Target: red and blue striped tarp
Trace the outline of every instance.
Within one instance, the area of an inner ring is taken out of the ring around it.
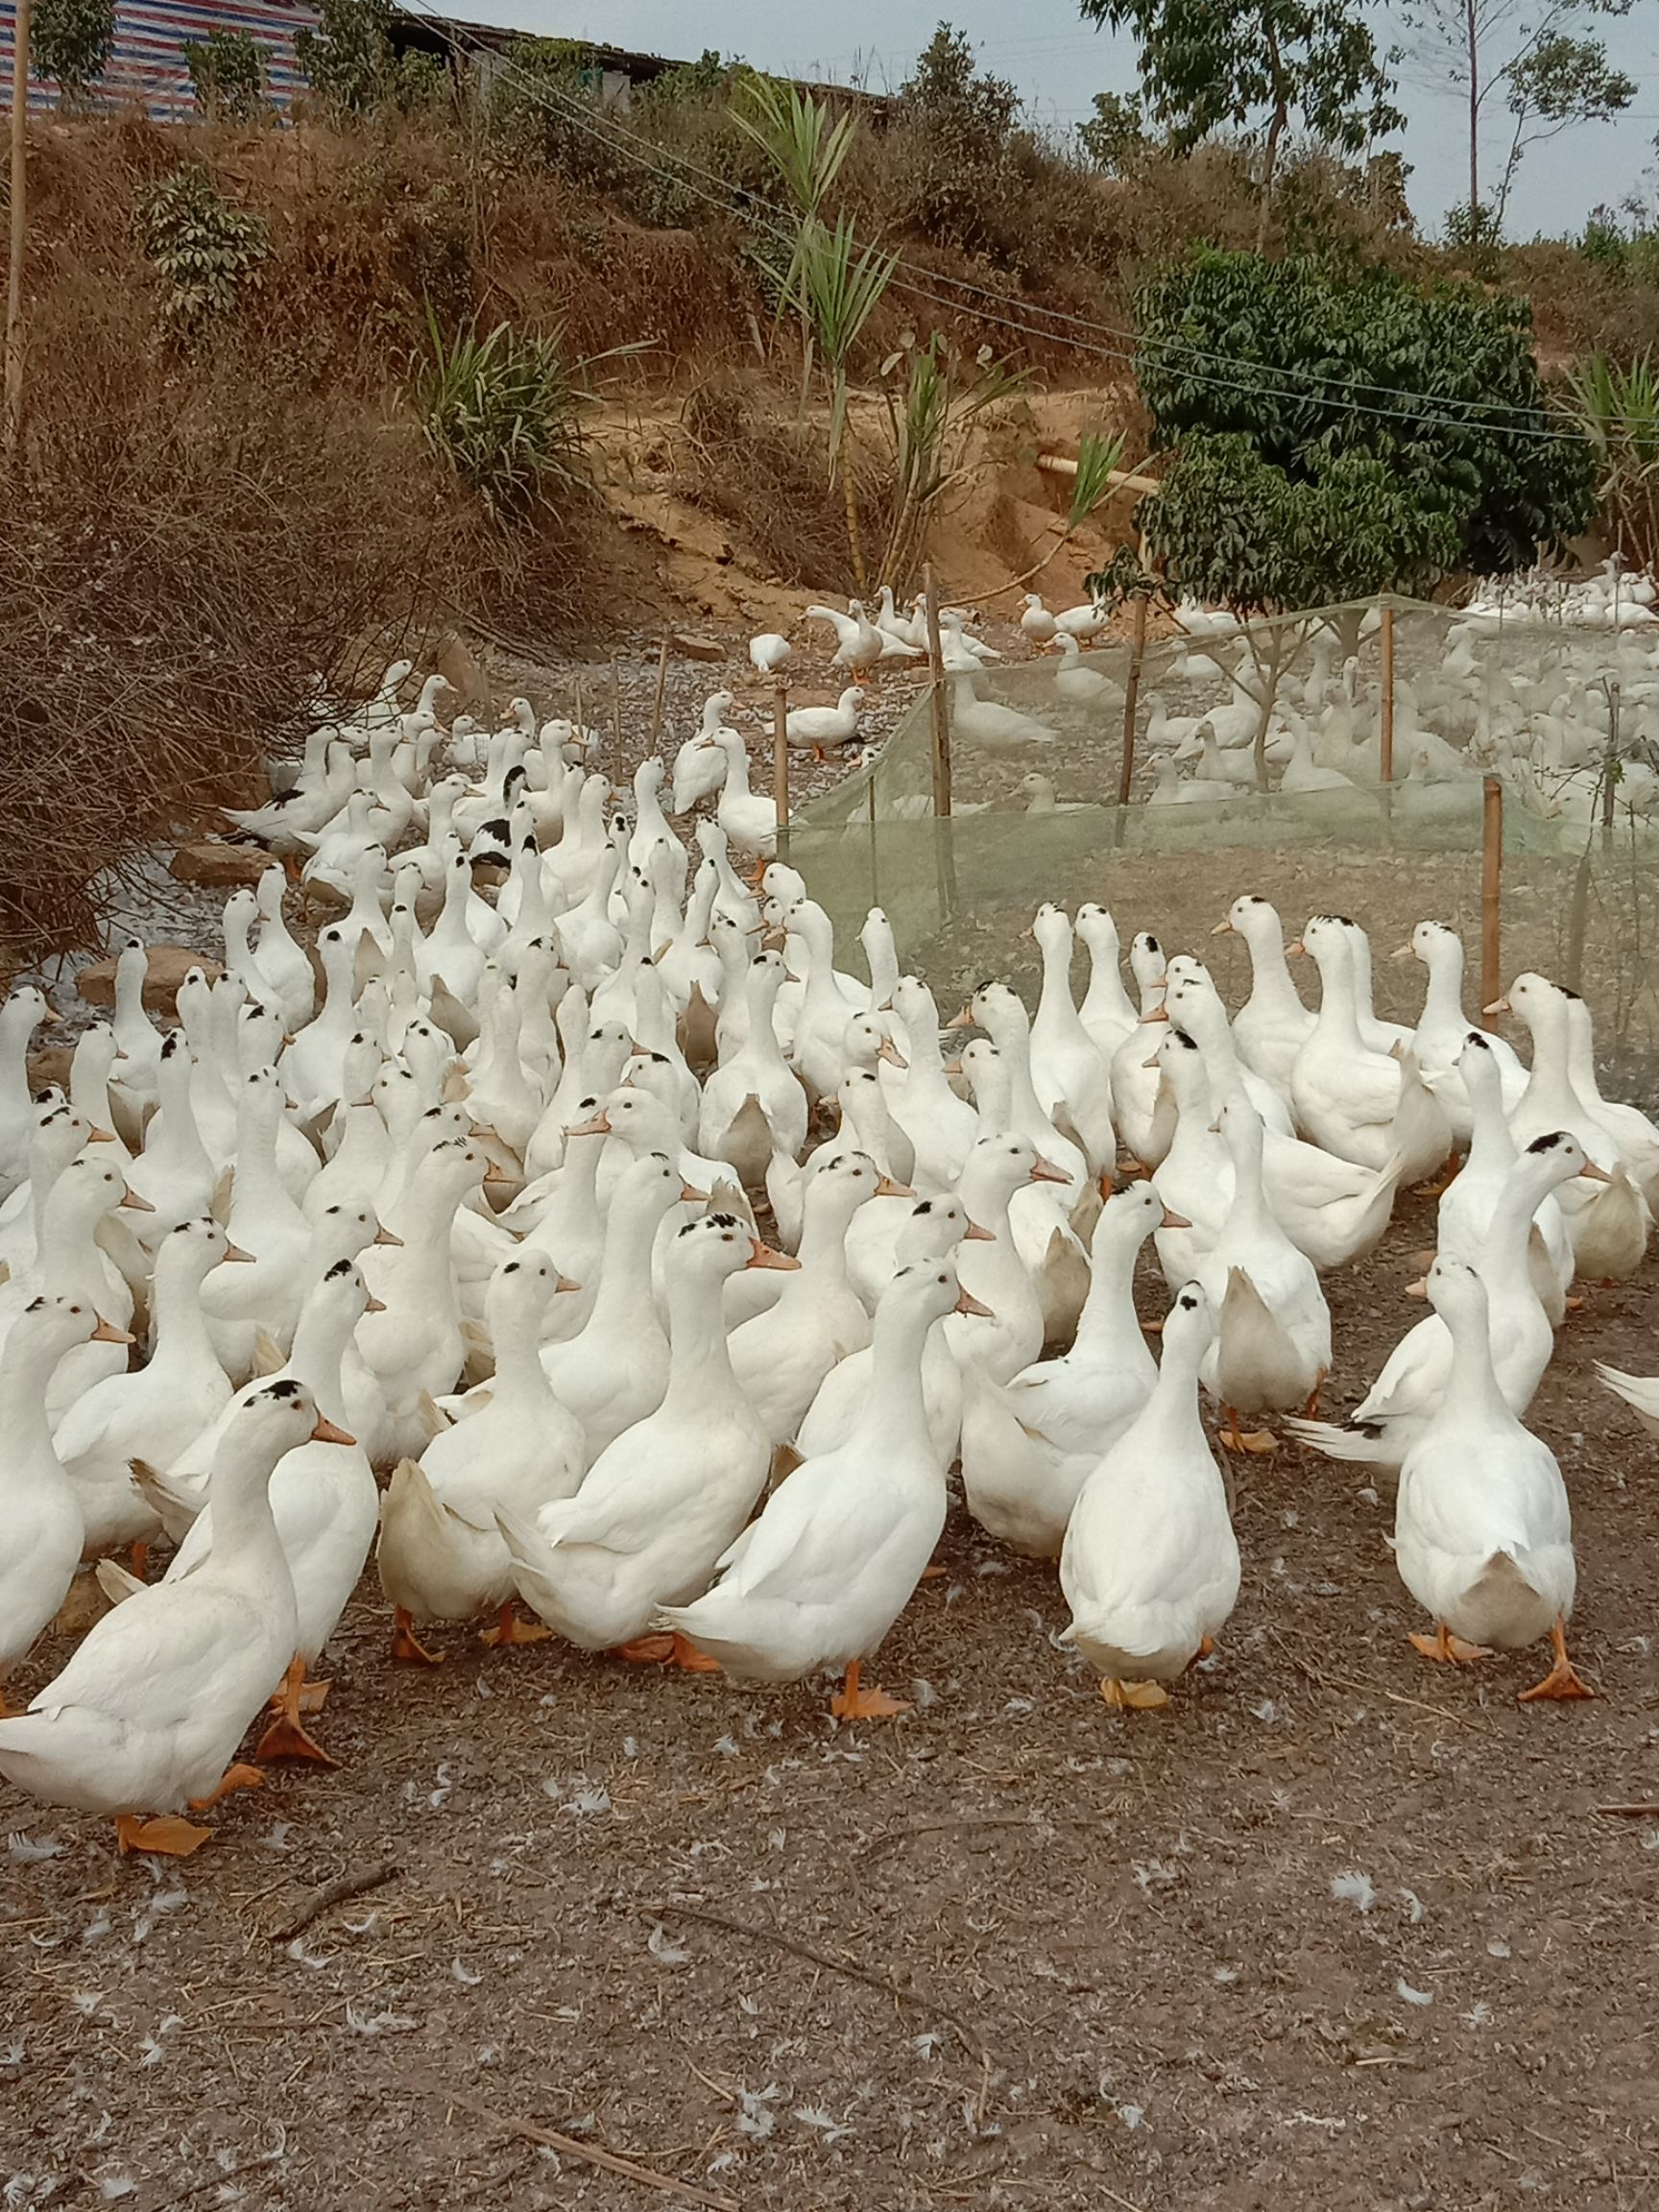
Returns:
[[[317,20],[312,9],[276,0],[117,0],[115,41],[105,76],[93,89],[92,105],[106,110],[136,105],[159,121],[183,120],[196,113],[183,50],[187,41],[204,41],[211,29],[246,31],[264,51],[268,96],[276,108],[286,109],[307,87],[294,57],[295,31]],[[0,106],[10,107],[13,50],[14,0],[0,0]],[[30,108],[49,109],[57,105],[57,87],[31,80]]]

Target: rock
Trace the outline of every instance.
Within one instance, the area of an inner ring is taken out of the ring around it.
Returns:
[[[255,847],[210,839],[180,846],[169,864],[169,872],[179,882],[204,887],[232,889],[241,886],[255,887],[268,867],[274,864],[270,854]]]
[[[185,946],[158,942],[148,947],[148,964],[143,995],[144,1005],[152,1012],[176,1013],[176,997],[179,986],[192,968],[200,967],[211,984],[222,974],[219,964]],[[110,958],[90,965],[79,972],[76,990],[88,1004],[108,1009],[114,1004],[115,959]]]
[[[675,634],[671,639],[672,649],[683,657],[696,661],[713,663],[723,662],[728,657],[727,648],[716,640],[693,634]]]
[[[43,1092],[55,1086],[67,1092],[73,1050],[71,1046],[60,1046],[30,1052],[27,1061],[28,1081],[32,1095],[37,1096]]]
[[[463,707],[469,707],[486,699],[487,689],[483,676],[472,655],[460,637],[452,632],[445,632],[429,657],[430,672],[443,674],[453,687]]]

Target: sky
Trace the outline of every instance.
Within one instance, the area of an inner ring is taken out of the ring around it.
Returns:
[[[1130,40],[1094,28],[1079,17],[1075,0],[841,0],[833,9],[808,8],[792,0],[427,0],[461,18],[690,60],[709,46],[776,73],[868,84],[874,90],[897,86],[944,11],[976,47],[987,69],[1015,83],[1037,122],[1068,130],[1088,115],[1094,91],[1134,89],[1136,58]],[[1653,143],[1659,125],[1659,12],[1650,0],[1635,0],[1630,14],[1599,25],[1614,60],[1641,87],[1631,111],[1611,125],[1579,128],[1531,151],[1521,168],[1507,227],[1511,236],[1576,234],[1595,205],[1617,203],[1634,188],[1659,196]],[[1466,171],[1459,101],[1436,90],[1429,72],[1404,69],[1398,102],[1409,117],[1402,149],[1414,169],[1408,187],[1418,221],[1432,230],[1459,193]],[[1495,114],[1484,159],[1491,175],[1501,167],[1503,112]],[[1379,9],[1380,43],[1391,43],[1399,28]]]

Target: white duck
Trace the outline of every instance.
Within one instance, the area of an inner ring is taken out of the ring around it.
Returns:
[[[1073,945],[1072,926],[1062,908],[1046,902],[1038,911],[1030,931],[1043,956],[1043,977],[1039,1005],[1030,1026],[1030,1074],[1038,1101],[1057,1128],[1072,1136],[1081,1146],[1091,1173],[1096,1177],[1114,1167],[1118,1145],[1110,1115],[1110,1063],[1081,1020],[1070,994],[1070,974]]]
[[[272,1694],[297,1645],[295,1594],[270,1506],[268,1484],[277,1460],[307,1436],[341,1441],[298,1382],[266,1384],[246,1407],[227,1441],[213,1487],[218,1531],[212,1562],[180,1582],[146,1586],[96,1623],[60,1673],[38,1694],[26,1714],[0,1720],[0,1773],[36,1796],[85,1812],[115,1815],[120,1850],[187,1855],[210,1833],[177,1815],[209,1805],[228,1790],[252,1784],[255,1770],[229,1765],[245,1729]]]
[[[652,1624],[683,1636],[738,1680],[788,1683],[830,1667],[846,1672],[830,1707],[837,1719],[882,1719],[909,1708],[861,1681],[859,1672],[902,1612],[925,1572],[945,1523],[945,1481],[928,1429],[922,1381],[925,1350],[934,1325],[950,1311],[975,1312],[978,1303],[960,1287],[950,1259],[916,1262],[899,1272],[882,1294],[876,1316],[872,1384],[853,1433],[832,1451],[804,1458],[718,1562],[720,1581],[691,1604],[661,1608]]]
[[[419,1459],[400,1459],[381,1504],[377,1568],[381,1587],[394,1605],[394,1658],[436,1665],[415,1633],[416,1620],[466,1621],[488,1612],[496,1618],[480,1639],[489,1645],[510,1646],[541,1640],[546,1631],[516,1617],[512,1564],[494,1518],[498,1509],[533,1517],[545,1505],[575,1496],[586,1458],[581,1424],[558,1399],[541,1368],[539,1341],[546,1307],[567,1285],[545,1256],[521,1254],[504,1262],[490,1282],[485,1322],[495,1358],[493,1382],[475,1394],[482,1402],[460,1422],[438,1430]]]
[[[799,1272],[790,1276],[775,1305],[735,1328],[728,1344],[732,1369],[774,1446],[792,1439],[827,1374],[839,1361],[870,1342],[870,1315],[847,1278],[847,1234],[856,1209],[887,1190],[875,1162],[862,1152],[847,1151],[829,1160],[810,1177],[804,1193]]]
[[[1571,1135],[1559,1130],[1533,1141],[1514,1163],[1495,1209],[1477,1262],[1490,1306],[1494,1361],[1500,1388],[1512,1410],[1524,1416],[1537,1390],[1553,1348],[1553,1332],[1527,1261],[1533,1214],[1545,1197],[1577,1175],[1606,1181]],[[1398,1467],[1446,1389],[1452,1367],[1452,1339],[1438,1314],[1431,1314],[1409,1331],[1392,1352],[1369,1392],[1342,1426],[1297,1420],[1288,1425],[1300,1438],[1330,1458]]]
[[[1157,1367],[1142,1334],[1134,1305],[1133,1281],[1137,1256],[1154,1228],[1177,1224],[1150,1183],[1139,1182],[1117,1193],[1103,1209],[1094,1238],[1092,1283],[1072,1348],[1061,1358],[1036,1362],[1000,1387],[973,1366],[964,1371],[961,1455],[963,1486],[969,1509],[989,1532],[1018,1551],[1041,1557],[1058,1557],[1077,1494],[1095,1466],[1142,1408],[1157,1380]]]
[[[101,1319],[90,1305],[62,1298],[34,1299],[14,1322],[0,1355],[0,1427],[6,1441],[0,1456],[0,1513],[8,1532],[7,1550],[0,1565],[0,1717],[5,1714],[4,1683],[58,1611],[70,1586],[85,1547],[81,1503],[54,1447],[45,1408],[46,1390],[56,1365],[68,1350],[91,1340],[131,1341]]]
[[[858,717],[867,697],[863,687],[852,685],[842,691],[834,707],[813,706],[789,709],[784,727],[788,745],[800,749],[810,748],[815,759],[824,760],[831,749],[841,749],[858,742]]]
[[[387,1447],[395,1457],[415,1456],[427,1442],[428,1425],[420,1401],[451,1390],[466,1358],[451,1249],[452,1223],[464,1197],[483,1181],[484,1153],[461,1140],[445,1138],[425,1156],[412,1178],[411,1203],[400,1229],[401,1243],[389,1249],[375,1245],[363,1255],[363,1273],[380,1310],[367,1313],[358,1331],[358,1349],[385,1392],[388,1413]]]
[[[1211,1647],[1237,1601],[1241,1569],[1222,1476],[1204,1431],[1198,1402],[1198,1372],[1214,1334],[1216,1318],[1200,1285],[1182,1287],[1166,1318],[1159,1377],[1143,1407],[1086,1479],[1070,1520],[1060,1561],[1060,1581],[1073,1616],[1061,1639],[1076,1647],[1101,1677],[1101,1695],[1113,1706],[1145,1708],[1168,1702],[1163,1683],[1174,1679]]]
[[[668,1276],[672,1358],[668,1389],[658,1410],[623,1433],[594,1463],[575,1499],[543,1507],[534,1521],[505,1513],[498,1518],[520,1595],[560,1634],[585,1649],[622,1649],[623,1655],[707,1670],[711,1665],[680,1638],[642,1638],[659,1610],[702,1595],[719,1560],[748,1520],[764,1484],[772,1455],[767,1434],[733,1374],[722,1319],[721,1286],[743,1265],[796,1265],[760,1243],[735,1215],[714,1214],[681,1230],[669,1250]]]
[[[1492,1219],[1519,1152],[1505,1117],[1501,1070],[1493,1048],[1496,1041],[1480,1030],[1470,1029],[1455,1067],[1471,1115],[1468,1151],[1463,1166],[1439,1196],[1435,1245],[1441,1255],[1477,1266]],[[1559,1328],[1575,1269],[1574,1250],[1558,1202],[1551,1194],[1544,1198],[1535,1213],[1528,1255],[1535,1286],[1552,1326]]]
[[[1239,1057],[1255,1073],[1287,1096],[1294,1060],[1315,1026],[1316,1016],[1305,1006],[1297,991],[1286,961],[1283,926],[1274,906],[1258,895],[1245,895],[1235,901],[1225,919],[1214,926],[1212,935],[1238,934],[1243,938],[1250,957],[1252,978],[1250,995],[1232,1022],[1232,1034]]]
[[[582,1466],[590,1465],[623,1431],[658,1409],[669,1382],[670,1349],[653,1293],[653,1250],[663,1223],[691,1190],[666,1153],[647,1151],[632,1161],[613,1193],[605,1218],[603,1252],[597,1262],[597,1292],[589,1316],[578,1334],[542,1346],[541,1364],[550,1386],[582,1430]]]
[[[1312,1262],[1292,1243],[1267,1205],[1262,1180],[1262,1122],[1245,1098],[1236,1095],[1221,1106],[1220,1129],[1235,1169],[1232,1201],[1214,1246],[1199,1262],[1197,1273],[1215,1316],[1215,1339],[1200,1369],[1205,1386],[1218,1399],[1229,1425],[1229,1439],[1249,1449],[1263,1448],[1261,1437],[1243,1437],[1238,1413],[1313,1408],[1332,1359],[1331,1315]]]
[[[786,975],[782,960],[777,952],[762,952],[751,965],[746,979],[749,1017],[740,1047],[709,1074],[701,1092],[696,1139],[703,1153],[729,1162],[748,1188],[759,1188],[774,1154],[781,1152],[793,1161],[807,1139],[808,1102],[801,1078],[784,1061],[773,1027],[772,1011]]]
[[[1078,908],[1075,926],[1077,935],[1085,945],[1090,958],[1090,980],[1079,1013],[1079,1020],[1108,1062],[1139,1023],[1139,1013],[1123,985],[1119,965],[1120,952],[1118,929],[1110,911],[1094,902],[1087,902]]]
[[[285,1377],[308,1390],[335,1439],[309,1438],[286,1452],[274,1469],[268,1497],[295,1592],[298,1622],[295,1647],[275,1703],[278,1710],[255,1748],[258,1759],[293,1758],[336,1765],[306,1729],[301,1715],[319,1711],[332,1685],[306,1681],[357,1584],[379,1519],[380,1500],[364,1444],[347,1428],[341,1357],[370,1300],[360,1271],[349,1261],[341,1261],[328,1286],[334,1329],[326,1341],[317,1332],[307,1375]],[[209,1478],[204,1505],[186,1531],[163,1580],[174,1584],[202,1572],[213,1557],[215,1476]],[[124,1599],[134,1587],[113,1563],[104,1562],[98,1575],[108,1593]],[[247,1403],[276,1377],[251,1386],[222,1427],[216,1462]]]
[[[85,1548],[89,1556],[129,1545],[145,1545],[160,1527],[158,1517],[133,1485],[130,1464],[137,1459],[164,1474],[229,1402],[232,1388],[217,1358],[201,1309],[201,1286],[206,1273],[234,1251],[222,1228],[209,1218],[180,1223],[169,1233],[156,1253],[153,1295],[156,1348],[147,1366],[103,1380],[74,1403],[58,1426],[54,1445],[76,1489],[85,1526]]]
[[[1423,1010],[1412,1038],[1412,1048],[1424,1079],[1444,1110],[1456,1139],[1466,1145],[1472,1137],[1472,1114],[1458,1070],[1466,1039],[1477,1026],[1466,1018],[1461,1001],[1465,949],[1455,931],[1443,922],[1424,921],[1416,926],[1409,940],[1391,954],[1391,959],[1416,958],[1427,968],[1429,979]],[[1518,1105],[1527,1086],[1527,1072],[1510,1045],[1495,1035],[1487,1038],[1489,1056],[1501,1079],[1503,1110],[1508,1113]]]
[[[732,730],[718,729],[702,741],[722,753],[726,765],[715,811],[715,820],[730,845],[752,856],[769,860],[777,848],[777,810],[774,799],[750,790],[748,755],[742,735]]]
[[[1431,1659],[1463,1665],[1487,1655],[1493,1646],[1513,1650],[1550,1634],[1555,1654],[1548,1676],[1521,1695],[1522,1701],[1589,1697],[1568,1656],[1565,1636],[1576,1582],[1568,1495],[1553,1453],[1519,1420],[1495,1376],[1489,1298],[1479,1274],[1459,1262],[1440,1256],[1429,1271],[1429,1295],[1451,1339],[1451,1365],[1447,1387],[1401,1464],[1393,1550],[1403,1583],[1435,1622],[1433,1636],[1412,1635],[1413,1646]]]
[[[954,681],[950,706],[950,726],[953,735],[974,750],[992,755],[1018,754],[1033,746],[1044,747],[1056,743],[1055,733],[1041,721],[997,702],[978,699],[970,675],[960,673]]]

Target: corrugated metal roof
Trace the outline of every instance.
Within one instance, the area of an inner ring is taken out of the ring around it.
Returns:
[[[312,9],[276,0],[117,0],[115,40],[108,69],[94,91],[98,106],[106,108],[137,103],[156,120],[182,120],[196,113],[183,50],[186,41],[202,41],[212,29],[246,31],[264,50],[269,97],[276,107],[286,108],[307,88],[293,53],[295,31],[317,20]],[[13,54],[14,0],[0,0],[0,96],[9,99]],[[31,83],[30,108],[47,109],[57,106],[56,87]]]

